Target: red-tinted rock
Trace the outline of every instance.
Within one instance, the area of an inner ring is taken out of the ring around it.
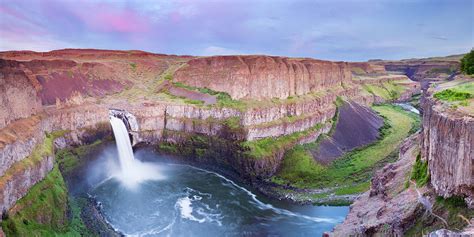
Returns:
[[[310,59],[297,59],[280,57],[262,56],[217,56],[213,57],[199,58],[190,60],[185,67],[180,68],[174,75],[175,81],[181,82],[191,86],[207,88],[218,91],[227,92],[233,99],[248,98],[258,99],[285,98],[292,96],[316,92],[345,83],[351,83],[351,73],[348,63],[340,62],[333,62]]]

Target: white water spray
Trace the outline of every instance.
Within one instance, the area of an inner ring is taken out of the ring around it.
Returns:
[[[117,117],[110,115],[110,121],[116,142],[119,159],[119,163],[120,167],[119,171],[112,171],[113,177],[117,178],[124,184],[128,187],[134,188],[138,184],[144,181],[149,180],[156,180],[162,178],[159,171],[159,167],[153,164],[149,163],[142,162],[134,158],[133,150],[127,129],[123,121]]]
[[[133,151],[129,137],[128,132],[122,120],[113,116],[110,116],[110,121],[113,131],[117,146],[119,157],[120,164],[122,171],[126,171],[127,167],[131,167],[134,159]]]

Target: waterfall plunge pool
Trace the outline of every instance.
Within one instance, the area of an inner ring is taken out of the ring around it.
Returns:
[[[251,189],[213,172],[184,164],[180,164],[147,148],[138,149],[135,153],[135,159],[142,164],[152,168],[157,175],[131,186],[117,176],[120,165],[117,147],[113,142],[105,145],[99,152],[91,155],[90,160],[74,178],[75,184],[68,184],[77,187],[70,191],[73,196],[89,195],[95,199],[104,218],[117,231],[128,236],[310,236],[320,236],[323,232],[331,230],[337,223],[341,223],[348,212],[349,207],[305,206],[295,205],[274,200],[270,200],[257,194]]]

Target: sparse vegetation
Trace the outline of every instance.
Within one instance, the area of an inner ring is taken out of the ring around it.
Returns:
[[[371,94],[382,98],[386,100],[394,100],[399,98],[402,93],[407,89],[401,85],[397,84],[394,82],[384,82],[386,83],[376,84],[378,85],[369,84],[363,85],[364,90]]]
[[[173,79],[173,75],[170,73],[169,73],[165,75],[164,78],[164,79],[168,81],[172,81]]]
[[[136,72],[137,66],[137,64],[135,63],[131,63],[129,64],[131,67],[133,72]]]
[[[412,172],[410,178],[410,179],[416,181],[417,185],[421,187],[428,183],[430,176],[428,169],[428,161],[422,161],[421,158],[421,154],[418,154],[416,158],[415,164],[413,165]]]
[[[358,67],[353,67],[352,69],[351,67],[351,72],[356,75],[363,75],[367,74],[362,68]]]
[[[283,151],[291,146],[295,145],[298,141],[300,139],[318,130],[322,127],[322,124],[317,124],[311,128],[304,131],[298,132],[293,133],[288,135],[282,136],[276,138],[270,137],[257,140],[253,141],[246,141],[242,143],[243,147],[247,148],[246,155],[251,158],[260,159],[264,157],[268,157],[274,155],[278,151]]]
[[[223,124],[229,128],[233,130],[235,129],[239,129],[241,127],[240,122],[240,117],[231,117],[229,118],[225,120],[224,120]]]
[[[414,225],[403,235],[408,236],[421,236],[420,233],[428,233],[432,231],[444,228],[451,230],[458,231],[464,228],[467,224],[466,220],[474,219],[474,210],[468,208],[462,197],[454,196],[449,198],[437,197],[432,209],[434,213],[440,216],[446,220],[449,226],[447,226],[437,218],[432,215],[425,215],[421,217],[416,219]]]
[[[450,68],[434,68],[429,71],[429,74],[440,74],[442,73],[450,75],[451,74],[456,72],[456,68],[452,67],[448,67]]]
[[[50,134],[46,133],[43,143],[37,145],[28,157],[16,163],[5,172],[3,176],[0,177],[0,187],[4,187],[7,181],[11,180],[15,175],[39,164],[44,158],[44,157],[49,156],[53,154],[53,142],[55,138],[54,134]]]
[[[85,161],[80,159],[80,157],[87,153],[91,150],[99,146],[103,142],[100,140],[98,140],[93,143],[88,145],[84,145],[76,148],[70,149],[62,149],[56,152],[56,161],[59,167],[62,174],[67,175],[75,168],[83,162]]]

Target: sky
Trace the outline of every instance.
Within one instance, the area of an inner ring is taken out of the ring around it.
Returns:
[[[474,47],[474,0],[292,0],[203,0],[133,1],[111,0],[102,1],[86,0],[0,0],[0,51],[15,50],[46,51],[65,48],[88,48],[134,50],[141,50],[158,53],[189,55],[261,54],[298,57],[309,57],[321,59],[344,61],[365,61],[371,59],[396,59],[450,55],[468,52]]]

